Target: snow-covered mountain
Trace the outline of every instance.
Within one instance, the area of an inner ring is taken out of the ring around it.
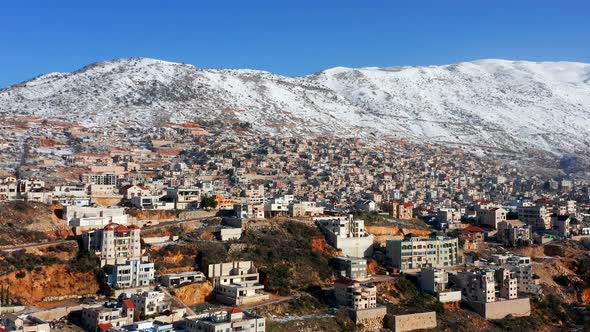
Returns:
[[[74,119],[88,125],[123,124],[129,126],[153,126],[164,121],[187,121],[202,118],[236,119],[249,122],[259,131],[283,135],[320,134],[375,136],[389,135],[429,142],[438,142],[521,151],[535,149],[557,153],[574,153],[590,155],[590,64],[567,62],[538,62],[486,60],[441,66],[374,68],[333,68],[305,77],[287,77],[256,70],[222,70],[200,69],[190,65],[143,58],[131,58],[95,63],[72,73],[50,73],[0,91],[0,114],[23,114]]]

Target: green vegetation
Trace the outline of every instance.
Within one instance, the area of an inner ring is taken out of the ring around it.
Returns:
[[[69,268],[71,272],[81,273],[96,272],[97,269],[99,269],[100,263],[99,259],[93,254],[88,251],[84,250],[78,253],[78,255],[69,261]]]
[[[9,268],[11,265],[13,269],[25,269],[31,271],[38,266],[48,266],[63,263],[62,261],[57,258],[53,257],[49,257],[36,255],[31,253],[27,253],[24,249],[13,251],[14,252],[0,254],[8,264],[4,266]]]
[[[321,232],[314,226],[304,224],[294,221],[286,221],[267,228],[249,230],[243,234],[242,238],[246,245],[245,250],[233,254],[231,258],[237,260],[252,260],[258,268],[266,290],[276,292],[282,295],[287,295],[292,290],[305,290],[313,286],[321,285],[324,281],[332,276],[332,271],[329,265],[330,256],[326,253],[312,247],[313,239],[323,238]]]
[[[200,203],[200,208],[205,209],[209,209],[213,208],[213,209],[217,207],[217,202],[214,196],[204,195],[203,196]]]

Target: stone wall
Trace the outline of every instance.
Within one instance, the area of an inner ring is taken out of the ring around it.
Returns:
[[[501,300],[488,303],[480,302],[466,301],[467,305],[480,315],[486,319],[503,319],[510,315],[516,317],[523,317],[530,316],[531,310],[530,302],[529,298],[517,298],[519,299],[505,300]]]
[[[431,329],[437,327],[436,312],[432,311],[432,312],[417,313],[411,314],[387,315],[386,322],[386,326],[395,332],[401,332],[418,330],[423,329]]]
[[[376,308],[356,310],[349,309],[349,315],[356,325],[357,325],[358,331],[363,332],[376,331],[374,330],[382,329],[384,325],[384,319],[386,315],[387,311],[386,307],[380,306]]]

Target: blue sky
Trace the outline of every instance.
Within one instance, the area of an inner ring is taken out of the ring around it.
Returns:
[[[71,71],[93,62],[123,57],[140,56],[188,63],[207,68],[257,68],[288,75],[304,75],[335,66],[385,66],[442,64],[486,58],[529,60],[562,60],[590,62],[590,1],[498,0],[433,1],[351,0],[197,1],[117,1],[1,0],[0,8],[0,88],[52,71]]]

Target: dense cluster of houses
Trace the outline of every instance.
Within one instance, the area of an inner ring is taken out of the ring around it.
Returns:
[[[167,124],[149,131],[117,128],[111,131],[84,127],[64,121],[44,122],[32,118],[17,125],[16,121],[3,120],[0,127],[6,129],[1,154],[5,171],[0,174],[0,201],[25,201],[63,206],[62,220],[83,239],[84,249],[97,256],[107,275],[107,283],[120,293],[116,300],[84,307],[82,317],[85,328],[92,331],[174,331],[181,320],[186,331],[265,331],[265,319],[237,308],[269,299],[260,282],[257,269],[251,261],[218,262],[194,271],[158,276],[142,244],[141,224],[129,214],[129,209],[187,211],[215,207],[225,219],[217,237],[223,241],[239,240],[247,222],[268,219],[296,218],[316,223],[330,245],[339,250],[342,256],[335,259],[334,295],[338,304],[349,309],[356,322],[386,317],[385,308],[377,304],[377,289],[367,270],[367,258],[396,271],[416,275],[421,289],[436,295],[440,302],[463,302],[486,318],[492,319],[531,314],[527,294],[540,294],[540,287],[532,272],[530,257],[497,254],[491,261],[471,259],[470,252],[476,252],[490,244],[513,247],[570,239],[584,240],[590,237],[590,188],[587,182],[565,178],[549,179],[529,175],[490,160],[466,154],[460,150],[437,146],[421,147],[393,138],[382,144],[368,144],[359,139],[328,138],[306,139],[261,136],[247,130],[229,131],[221,125]],[[168,295],[154,289],[158,279],[165,288],[209,280],[213,286],[216,301],[231,308],[192,315],[172,306]],[[367,230],[365,221],[351,212],[379,216],[387,220],[403,221],[422,220],[438,231],[426,236],[408,235],[385,241],[384,246],[376,246],[374,236]],[[402,317],[392,317],[392,325],[418,321],[432,325],[431,315]],[[41,126],[49,128],[26,141],[24,148],[16,146],[18,136],[34,132]],[[214,198],[215,204],[206,203],[205,198]]]

